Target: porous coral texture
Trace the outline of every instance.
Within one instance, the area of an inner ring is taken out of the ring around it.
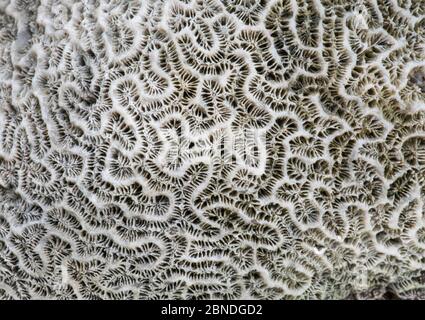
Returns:
[[[425,298],[425,0],[13,0],[0,2],[0,299],[345,299]]]

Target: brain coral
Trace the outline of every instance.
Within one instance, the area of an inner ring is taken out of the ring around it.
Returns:
[[[334,299],[425,298],[425,0],[1,0],[0,5],[0,299]]]

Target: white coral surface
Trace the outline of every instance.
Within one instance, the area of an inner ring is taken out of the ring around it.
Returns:
[[[425,298],[425,0],[1,0],[0,5],[0,299],[260,299]]]

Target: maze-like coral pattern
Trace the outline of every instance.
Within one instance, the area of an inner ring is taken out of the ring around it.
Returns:
[[[425,298],[425,0],[94,0],[0,0],[0,298],[5,299],[276,299],[401,298]],[[226,136],[233,140],[232,148],[219,148]]]

